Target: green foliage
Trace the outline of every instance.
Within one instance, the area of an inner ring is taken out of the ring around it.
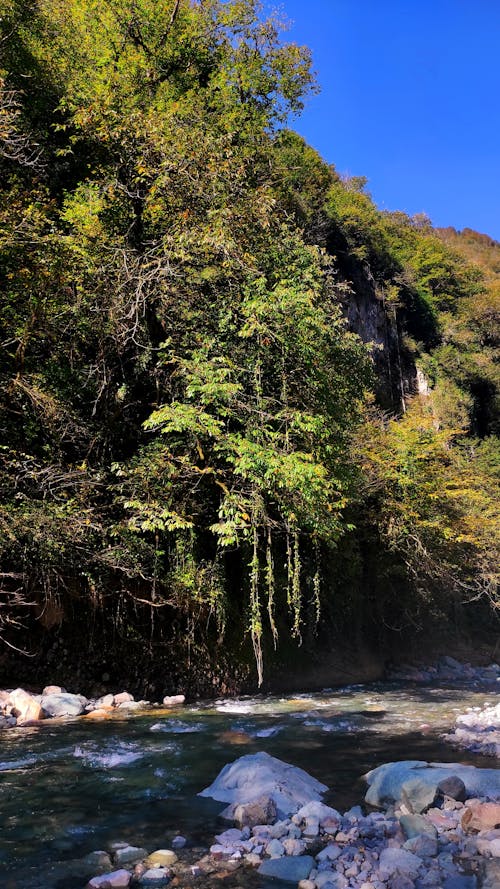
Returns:
[[[378,212],[361,179],[344,181],[286,125],[314,86],[308,50],[279,40],[279,20],[264,18],[258,0],[156,2],[152,0],[0,0],[3,57],[0,72],[0,190],[1,395],[0,548],[3,557],[4,639],[32,602],[41,614],[50,600],[63,616],[80,600],[118,621],[126,600],[135,617],[146,607],[152,621],[134,624],[134,639],[151,642],[154,616],[160,609],[182,615],[188,644],[210,623],[218,640],[225,626],[245,624],[262,680],[263,652],[285,630],[300,643],[308,614],[319,620],[321,600],[331,593],[326,573],[354,520],[370,524],[399,558],[416,589],[442,582],[474,594],[493,590],[493,434],[497,427],[498,367],[494,359],[499,288],[497,246],[466,236],[437,233],[425,219]],[[420,367],[432,389],[425,409],[415,400],[402,419],[359,423],[371,377],[367,349],[345,323],[350,301],[361,280],[371,287],[397,342]],[[369,497],[377,493],[377,514]]]

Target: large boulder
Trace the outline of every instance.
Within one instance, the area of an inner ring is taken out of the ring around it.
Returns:
[[[425,784],[429,789],[429,798],[433,790],[439,796],[438,787],[443,780],[455,776],[461,779],[465,787],[467,798],[478,797],[487,797],[500,800],[500,771],[495,769],[482,769],[461,764],[429,763],[422,761],[402,761],[384,764],[364,775],[369,787],[365,797],[367,803],[374,806],[381,807],[403,800],[403,795],[407,801],[412,790],[411,782],[418,781],[418,788],[422,789]],[[418,789],[416,783],[413,788]]]
[[[18,688],[10,693],[8,701],[13,715],[16,716],[18,726],[32,721],[36,721],[42,718],[42,710],[40,704],[39,699],[22,689],[23,688]]]
[[[198,795],[236,805],[246,804],[264,797],[270,798],[275,802],[278,818],[285,818],[293,814],[308,802],[320,799],[328,788],[300,768],[275,758],[264,752],[243,756],[223,768],[214,782]]]
[[[44,713],[50,717],[75,717],[80,715],[88,702],[84,696],[67,693],[61,693],[59,694],[52,694],[42,697],[41,704]]]

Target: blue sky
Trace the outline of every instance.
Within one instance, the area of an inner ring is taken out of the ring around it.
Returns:
[[[409,213],[426,212],[437,226],[473,227],[500,240],[500,0],[280,0],[277,4],[294,23],[286,38],[310,46],[321,89],[321,94],[308,100],[304,114],[293,125],[339,172],[367,176],[373,198],[382,209],[402,209]]]

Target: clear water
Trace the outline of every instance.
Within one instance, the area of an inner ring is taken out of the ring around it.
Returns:
[[[384,762],[412,758],[436,761],[456,761],[492,767],[492,759],[462,752],[443,742],[440,736],[466,707],[498,702],[498,691],[485,692],[472,687],[438,687],[380,684],[285,698],[257,697],[188,706],[178,711],[160,711],[126,717],[123,713],[103,722],[80,720],[62,724],[48,721],[38,727],[8,730],[0,735],[0,874],[7,889],[61,889],[83,886],[85,881],[70,876],[71,862],[114,841],[127,841],[150,850],[167,847],[177,831],[187,837],[191,847],[207,845],[220,827],[216,817],[224,806],[196,795],[213,780],[223,765],[243,754],[263,750],[305,769],[331,788],[325,800],[343,811],[362,801],[364,793],[363,773]]]

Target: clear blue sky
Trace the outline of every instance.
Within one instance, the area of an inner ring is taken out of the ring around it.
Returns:
[[[435,225],[475,228],[500,240],[500,0],[280,0],[276,4],[294,23],[286,38],[310,46],[322,93],[308,100],[304,114],[293,125],[339,172],[367,176],[372,195],[381,208],[428,213]]]

